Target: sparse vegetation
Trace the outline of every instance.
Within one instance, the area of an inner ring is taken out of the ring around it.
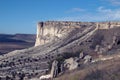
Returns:
[[[0,76],[1,78],[4,77],[4,79],[9,79],[9,78],[14,80],[18,78],[18,79],[23,80],[25,76],[26,77],[31,78],[36,77],[40,77],[40,76],[49,72],[48,70],[49,68],[50,71],[53,60],[57,60],[59,62],[57,68],[59,73],[59,69],[61,65],[65,60],[66,59],[70,58],[72,65],[76,67],[71,69],[72,70],[74,71],[67,71],[67,69],[65,70],[65,74],[55,79],[60,80],[102,80],[115,80],[120,79],[119,74],[120,76],[120,73],[118,71],[120,70],[118,66],[120,66],[120,65],[119,61],[114,61],[114,63],[107,61],[109,62],[100,62],[92,64],[88,63],[83,63],[85,60],[84,56],[87,54],[93,57],[93,59],[96,58],[98,58],[98,54],[95,54],[99,51],[106,53],[108,48],[107,47],[113,42],[112,38],[113,40],[114,33],[118,33],[115,36],[117,37],[118,41],[115,41],[115,45],[113,45],[109,51],[110,52],[115,53],[120,51],[119,48],[120,41],[119,40],[120,30],[119,28],[109,29],[107,31],[106,27],[105,30],[101,29],[101,30],[96,29],[96,24],[94,21],[93,23],[89,22],[58,22],[53,22],[49,21],[51,22],[45,22],[45,24],[49,26],[51,24],[50,29],[48,29],[42,25],[43,29],[50,30],[51,30],[53,26],[55,28],[53,29],[58,31],[52,31],[52,34],[49,35],[52,35],[52,36],[46,36],[49,38],[47,39],[44,38],[46,37],[43,30],[43,35],[39,35],[39,37],[43,37],[39,39],[44,39],[44,40],[39,41],[37,42],[42,42],[43,41],[43,45],[45,42],[45,45],[38,46],[23,50],[19,51],[20,50],[17,50],[8,54],[1,56],[0,57]],[[82,58],[77,58],[81,52],[84,52],[86,54],[81,57]],[[64,37],[62,38],[61,38],[55,34],[53,36],[53,32],[56,32],[60,34],[57,34]],[[99,45],[100,50],[95,51],[96,45]],[[96,23],[99,24],[103,24],[108,25],[108,23],[106,22],[104,23]],[[53,40],[56,35],[57,39],[56,41]],[[71,63],[68,63],[68,69],[70,64]],[[59,30],[57,26],[57,25],[59,24]],[[52,42],[48,43],[47,42],[51,41],[52,38]],[[61,71],[63,71],[62,67],[61,66]],[[49,34],[49,32],[51,33],[51,31],[48,31]],[[73,70],[74,69],[76,69],[77,67],[77,70]],[[111,24],[115,25],[112,23],[111,23]],[[78,65],[77,63],[78,61]],[[79,65],[79,69],[78,67]]]
[[[111,61],[99,62],[95,64],[90,64],[92,65],[88,64],[90,65],[85,65],[84,68],[81,69],[80,67],[79,69],[72,71],[66,72],[64,75],[60,76],[54,80],[119,80],[120,78],[119,74],[120,76],[120,70],[119,72],[120,68],[119,65],[120,67],[120,62],[119,61],[120,59],[116,59],[118,60],[113,61],[115,62]]]

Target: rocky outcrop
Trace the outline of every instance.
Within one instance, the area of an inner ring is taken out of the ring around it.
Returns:
[[[105,26],[101,25],[104,24],[108,25],[108,22],[102,22],[98,23],[94,22],[74,22],[56,21],[50,21],[46,22],[40,22],[38,26],[39,29],[38,30],[36,42],[36,46],[22,50],[18,51],[14,51],[5,55],[0,56],[0,76],[8,75],[12,76],[12,73],[15,73],[17,77],[20,74],[18,73],[23,73],[28,76],[26,77],[33,76],[38,76],[45,74],[47,70],[48,72],[49,66],[49,61],[52,61],[64,54],[66,53],[70,53],[72,54],[68,56],[74,57],[72,56],[74,53],[78,53],[78,55],[80,58],[81,59],[87,60],[88,63],[90,59],[89,57],[85,59],[83,58],[87,55],[81,53],[80,57],[79,54],[82,51],[87,54],[92,56],[92,58],[96,57],[98,52],[106,54],[112,53],[113,54],[119,52],[120,44],[120,30],[119,22],[109,22],[115,27],[104,28],[100,28]],[[76,62],[76,60],[75,59],[72,63],[77,65]],[[61,65],[61,72],[63,69],[63,65]],[[108,45],[112,45],[112,47],[110,46],[108,50]],[[76,66],[73,65],[72,69],[76,67]],[[113,39],[113,36],[117,37],[115,38],[117,39]],[[111,44],[114,43],[113,45]],[[96,46],[99,45],[98,47]]]
[[[67,22],[62,21],[64,22],[60,21],[62,22],[56,21],[50,21],[46,22],[39,22],[37,25],[37,34],[36,38],[37,36],[35,46],[42,45],[52,41],[56,41],[64,38],[69,35],[70,32],[74,30],[79,29],[83,26],[88,26],[89,24],[89,26],[93,24],[91,23],[86,23],[86,24],[79,22],[69,22],[65,21]]]
[[[55,78],[58,74],[58,61],[54,60],[56,61],[53,61],[52,65],[51,74],[52,78]]]
[[[76,29],[81,29],[81,31],[83,27],[90,26],[94,26],[94,24],[96,25],[97,29],[110,29],[116,27],[120,27],[120,22],[108,22],[94,23],[89,23],[85,22],[87,23],[81,22],[74,22],[60,21],[48,21],[46,22],[39,22],[37,25],[37,33],[35,46],[42,45],[52,41],[56,41],[66,37],[70,32]]]
[[[84,52],[82,52],[79,54],[79,58],[82,59],[83,59],[85,55]]]
[[[66,68],[69,70],[73,70],[77,68],[78,68],[78,64],[80,64],[74,59],[76,58],[68,58],[70,59],[66,59],[64,62],[65,69]]]
[[[73,57],[66,59],[65,58],[64,64],[64,68],[69,70],[73,70],[78,68],[81,64],[84,64],[91,63],[92,59],[92,56],[88,55],[85,55],[84,52],[81,52],[79,57]]]
[[[60,39],[67,35],[67,33],[68,33],[72,30],[73,26],[70,25],[73,23],[65,22],[51,22],[47,21],[49,22],[39,22],[37,25],[37,35],[36,42],[35,46],[42,45],[51,41],[55,41]]]
[[[109,29],[117,27],[120,27],[120,22],[99,22],[101,23],[97,23],[98,28],[101,29]]]
[[[87,54],[84,58],[85,62],[84,60],[84,64],[85,64],[92,61],[92,56],[88,55]]]
[[[40,80],[52,79],[56,77],[57,77],[58,73],[58,61],[54,60],[52,64],[52,66],[50,74],[40,76]]]

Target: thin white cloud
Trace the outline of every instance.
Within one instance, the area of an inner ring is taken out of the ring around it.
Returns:
[[[107,9],[101,6],[102,7],[98,7],[96,11],[97,12],[92,13],[94,12],[92,12],[88,14],[86,10],[86,13],[82,14],[81,14],[78,16],[69,16],[55,19],[58,20],[62,21],[60,20],[65,21],[115,21],[119,20],[120,22],[120,9]]]
[[[85,9],[79,8],[73,8],[65,12],[69,13],[80,12],[85,11]]]
[[[101,0],[99,1],[106,2],[109,4],[116,6],[120,6],[120,0]]]
[[[116,5],[120,5],[120,0],[107,0],[109,1],[113,4]]]
[[[120,20],[120,9],[113,9],[115,10],[111,9],[107,9],[103,7],[99,7],[98,10],[98,12],[102,15],[106,16],[109,20]]]
[[[104,13],[109,13],[107,12],[111,13],[113,11],[110,9],[106,9],[102,6],[101,6],[99,7],[98,7],[97,11]]]

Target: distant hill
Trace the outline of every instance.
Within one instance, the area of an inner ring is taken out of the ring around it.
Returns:
[[[36,36],[35,38],[35,34],[14,34],[16,35],[8,34],[0,34],[0,54],[4,54],[17,49],[18,51],[18,49],[22,49],[34,46]]]

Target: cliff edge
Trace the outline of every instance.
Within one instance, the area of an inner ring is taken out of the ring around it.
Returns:
[[[70,32],[76,29],[81,29],[81,31],[83,27],[90,26],[94,26],[94,25],[99,29],[109,29],[117,27],[120,27],[120,22],[94,22],[96,23],[88,22],[78,22],[62,21],[48,21],[46,22],[38,22],[37,26],[37,30],[36,41],[35,46],[42,45],[52,41],[56,41],[64,38],[69,35]]]
[[[38,76],[39,77],[43,74],[50,70],[50,63],[54,60],[55,60],[62,57],[60,56],[66,56],[65,59],[69,57],[78,56],[81,52],[86,53],[84,54],[89,56],[87,57],[92,57],[92,59],[95,59],[102,55],[102,56],[107,55],[116,54],[120,52],[120,22],[79,22],[61,21],[49,21],[45,22],[39,22],[37,25],[37,34],[36,43],[33,47],[21,50],[17,50],[6,54],[1,56],[0,57],[0,75],[1,77],[5,77],[5,75],[9,76],[9,77],[13,76],[12,79],[17,80],[16,77],[21,77],[21,75],[23,75],[30,79],[30,78]]]

